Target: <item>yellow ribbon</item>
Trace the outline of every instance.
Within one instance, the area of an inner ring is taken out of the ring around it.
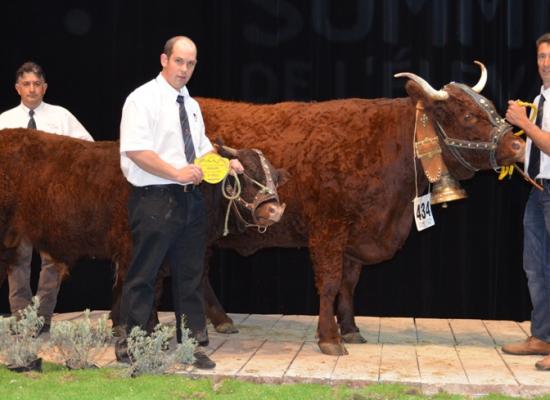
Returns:
[[[532,108],[530,109],[534,110],[531,112],[530,119],[531,121],[535,121],[538,111],[537,106],[533,103],[517,100],[516,102],[519,106]],[[511,164],[513,165],[505,166],[501,167],[499,176],[497,180],[503,180],[506,176],[511,177],[513,173],[515,164]],[[523,129],[513,134],[516,136],[519,136],[525,133]]]

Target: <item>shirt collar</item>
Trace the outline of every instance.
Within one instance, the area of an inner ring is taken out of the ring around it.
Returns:
[[[545,89],[544,86],[541,86],[540,94],[544,95],[546,101],[550,99],[550,87],[549,87]]]
[[[186,86],[185,86],[178,91],[168,83],[161,73],[160,72],[156,79],[157,82],[165,93],[171,96],[174,96],[174,102],[178,95],[184,96],[183,97],[185,98],[190,96],[189,92]]]
[[[44,107],[44,103],[43,101],[33,110],[36,112],[42,110]],[[21,102],[20,105],[20,107],[24,110],[27,115],[31,109],[29,108]]]

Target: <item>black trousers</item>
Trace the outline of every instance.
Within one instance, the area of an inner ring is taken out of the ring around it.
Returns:
[[[201,282],[203,270],[206,245],[207,225],[207,217],[204,199],[199,189],[185,193],[180,185],[156,185],[143,187],[133,187],[128,202],[129,220],[133,245],[132,259],[123,286],[121,305],[121,318],[129,333],[135,325],[145,329],[152,310],[155,297],[155,284],[160,266],[165,259],[170,263],[171,268],[173,299],[178,331],[180,326],[182,314],[185,316],[186,326],[194,332],[204,331],[206,325]]]

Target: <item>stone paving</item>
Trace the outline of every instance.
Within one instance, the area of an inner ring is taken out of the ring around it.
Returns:
[[[315,338],[317,316],[281,315],[231,314],[240,332],[232,335],[218,334],[210,327],[210,344],[206,351],[217,364],[216,369],[205,371],[189,367],[174,369],[173,373],[222,379],[229,377],[257,382],[280,383],[311,382],[331,384],[363,385],[396,382],[417,387],[428,395],[442,391],[475,396],[490,393],[498,393],[526,397],[550,393],[550,372],[537,371],[533,365],[541,356],[514,356],[503,354],[499,348],[504,342],[524,340],[529,333],[529,322],[447,319],[365,317],[357,317],[357,324],[368,343],[346,345],[350,355],[337,357],[320,354]],[[96,362],[101,366],[116,365],[113,345],[97,355]],[[41,356],[48,360],[59,361],[59,355],[46,345]],[[81,312],[54,315],[54,322],[79,318]],[[161,323],[174,324],[173,312],[163,312],[160,316]],[[96,319],[107,311],[93,311],[91,316]]]

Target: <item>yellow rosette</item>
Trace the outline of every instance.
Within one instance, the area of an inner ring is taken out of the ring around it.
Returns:
[[[203,180],[208,183],[213,184],[218,183],[223,180],[228,173],[230,169],[229,164],[229,159],[220,156],[220,155],[213,153],[208,153],[203,156],[199,158],[195,159],[194,164],[202,168],[203,174]]]

